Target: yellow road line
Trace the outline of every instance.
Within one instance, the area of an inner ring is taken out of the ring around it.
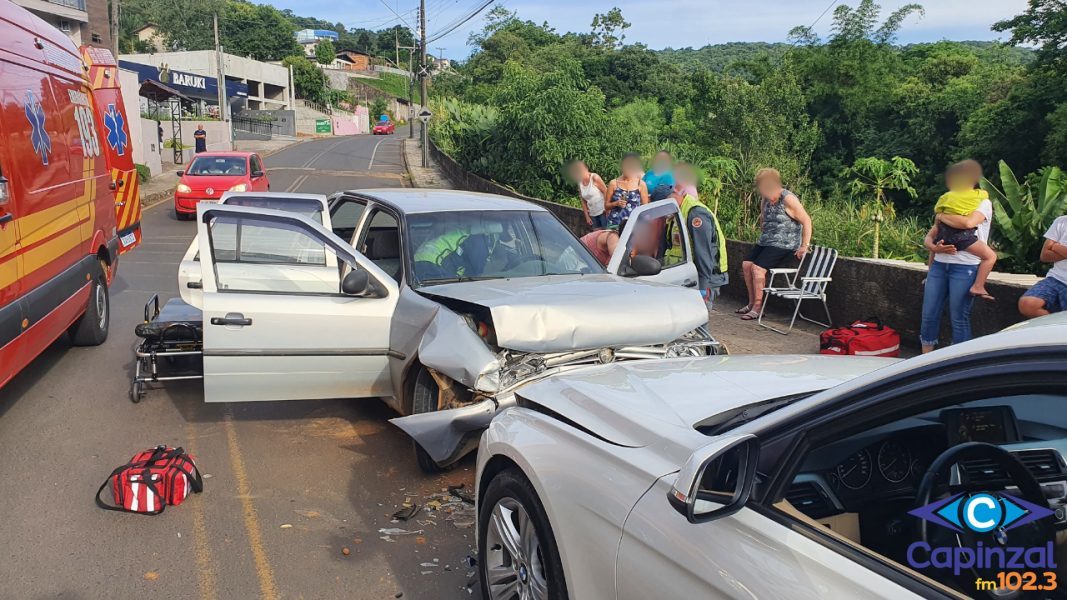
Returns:
[[[194,554],[197,566],[198,581],[201,600],[213,600],[217,597],[215,564],[213,560],[207,533],[202,501],[193,501],[192,503],[194,541],[195,545]],[[196,435],[192,424],[186,424],[185,428],[188,450],[193,456],[197,456]]]
[[[232,414],[228,408],[223,420],[223,425],[226,433],[231,464],[237,484],[238,492],[243,511],[243,519],[260,585],[261,597],[265,600],[276,600],[278,595],[274,580],[273,572],[265,550],[255,509],[252,502],[249,482],[243,459],[239,447],[235,428],[233,424]]]

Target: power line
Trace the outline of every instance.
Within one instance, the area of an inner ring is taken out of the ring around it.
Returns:
[[[385,0],[379,0],[379,2],[395,15],[397,19],[404,23],[409,29],[414,30],[415,28],[411,26],[401,14],[396,12]]]
[[[427,40],[427,43],[435,42],[450,34],[471,20],[497,0],[487,0],[472,12],[453,25],[448,26],[443,30],[432,36]]]
[[[830,10],[837,4],[838,4],[839,0],[833,0],[827,7],[819,16],[809,27],[809,29],[813,29]]]

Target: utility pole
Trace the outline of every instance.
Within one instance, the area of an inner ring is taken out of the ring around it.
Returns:
[[[412,70],[413,56],[416,49],[414,46],[410,46],[398,47],[398,49],[403,49],[408,50],[409,54],[408,76],[409,82],[408,88],[409,116],[408,120],[409,132],[409,139],[414,139],[414,120],[415,116],[414,109],[414,73]]]
[[[420,68],[419,72],[420,82],[420,104],[425,111],[427,97],[427,87],[428,85],[426,67],[427,60],[426,7],[426,0],[420,0],[420,9],[419,13],[420,21]],[[428,135],[427,123],[423,122],[421,127],[422,165],[425,168],[429,166]]]
[[[213,15],[213,25],[216,59],[217,79],[219,110],[219,119],[228,125],[229,133],[231,144],[231,149],[236,149],[236,145],[232,125],[229,118],[228,101],[224,68],[224,64],[222,47],[220,43],[218,24],[218,18],[217,13]]]
[[[110,5],[110,32],[112,44],[112,50],[116,61],[118,60],[119,52],[119,0],[111,0]]]

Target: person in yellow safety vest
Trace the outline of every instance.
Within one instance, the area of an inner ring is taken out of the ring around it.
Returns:
[[[414,255],[416,275],[420,280],[426,278],[431,270],[435,273],[431,278],[444,277],[479,277],[485,269],[493,250],[497,246],[498,236],[491,234],[490,229],[483,224],[474,224],[468,231],[456,228],[428,240],[419,246]],[[419,263],[428,263],[437,267],[427,269],[424,265],[420,267]]]
[[[676,166],[674,191],[671,196],[679,205],[682,220],[686,225],[690,241],[690,249],[698,274],[698,287],[709,308],[722,287],[729,283],[726,241],[716,217],[708,208],[697,199],[696,184],[697,180],[696,173],[690,165],[682,163]],[[684,257],[681,247],[683,237],[673,221],[668,224],[667,235],[668,248],[665,253],[681,261]]]

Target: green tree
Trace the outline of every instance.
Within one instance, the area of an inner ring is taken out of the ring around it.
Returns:
[[[1044,240],[1044,234],[1055,218],[1067,213],[1067,174],[1057,167],[1046,167],[1020,183],[1005,162],[1001,161],[999,165],[1001,189],[986,180],[982,185],[989,193],[994,209],[994,235],[999,239],[998,252],[1004,265],[1016,271],[1039,274],[1043,268],[1038,259]]]
[[[1038,57],[1040,61],[1062,75],[1067,74],[1067,4],[1062,0],[1029,0],[1028,9],[1014,18],[995,23],[991,29],[998,31],[1011,31],[1010,44],[1033,44],[1039,46]]]
[[[615,49],[621,46],[625,39],[625,32],[632,24],[624,19],[621,9],[614,7],[606,13],[594,15],[591,25],[594,44],[602,48]]]
[[[226,52],[240,56],[247,56],[260,61],[280,60],[285,57],[300,52],[300,47],[292,33],[295,29],[293,24],[279,11],[270,5],[259,5],[237,0],[227,0],[223,11],[219,13],[219,22],[221,42]]]
[[[880,258],[881,228],[884,221],[895,217],[895,211],[892,203],[888,199],[886,192],[891,190],[904,192],[913,198],[917,194],[910,181],[918,171],[916,165],[909,159],[896,156],[889,160],[873,157],[859,158],[841,174],[850,179],[849,188],[853,196],[866,198],[867,211],[874,226],[873,248],[872,253],[873,258]]]
[[[328,95],[328,89],[325,79],[325,75],[318,66],[303,55],[295,55],[284,58],[282,62],[285,67],[292,67],[294,83],[298,97],[317,102],[326,102]]]
[[[336,57],[336,53],[334,45],[332,41],[328,39],[323,39],[316,44],[315,53],[315,58],[318,63],[324,65],[328,65],[332,63]]]

